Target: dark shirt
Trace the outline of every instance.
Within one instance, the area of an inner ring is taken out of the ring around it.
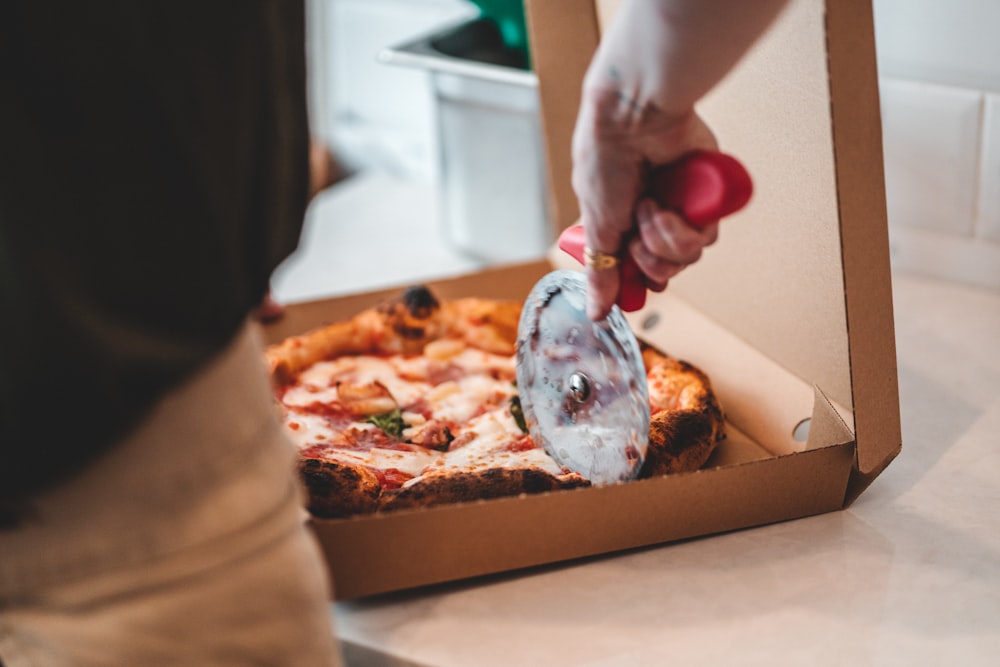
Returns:
[[[291,0],[190,2],[6,0],[0,10],[0,498],[24,496],[77,471],[135,425],[163,393],[186,378],[225,346],[266,291],[272,269],[295,248],[307,200],[308,180],[303,6]]]

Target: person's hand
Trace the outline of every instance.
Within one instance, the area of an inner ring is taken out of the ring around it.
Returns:
[[[651,106],[640,108],[615,90],[590,88],[585,91],[573,138],[573,186],[578,199],[588,249],[623,259],[629,253],[642,271],[647,289],[658,292],[665,289],[669,280],[686,266],[698,260],[704,248],[717,240],[718,222],[698,227],[690,226],[677,213],[659,208],[647,194],[646,178],[652,168],[670,163],[695,149],[717,150],[717,143],[711,131],[693,111],[681,116],[670,116]],[[619,288],[618,266],[603,268],[586,267],[589,286],[587,312],[592,319],[599,320],[606,316],[617,299]]]

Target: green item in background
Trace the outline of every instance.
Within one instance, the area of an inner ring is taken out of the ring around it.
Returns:
[[[482,17],[492,20],[498,25],[504,45],[522,53],[526,63],[530,61],[525,15],[522,0],[471,0],[480,9]]]

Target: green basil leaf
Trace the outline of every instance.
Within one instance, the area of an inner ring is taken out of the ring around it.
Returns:
[[[510,411],[519,429],[525,434],[529,433],[519,396],[515,394],[511,397],[510,404]]]
[[[401,438],[403,430],[406,426],[403,420],[401,410],[397,408],[395,410],[385,413],[370,416],[365,422],[373,424],[392,437]]]

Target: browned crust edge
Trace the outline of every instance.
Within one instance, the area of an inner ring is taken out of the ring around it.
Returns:
[[[556,476],[538,468],[491,468],[483,471],[469,472],[443,472],[426,476],[403,488],[383,492],[379,507],[380,511],[387,511],[490,499],[581,487],[590,485],[589,481],[575,473]]]
[[[382,489],[376,473],[363,466],[315,458],[301,458],[298,464],[298,471],[307,492],[307,508],[312,515],[321,518],[344,518],[355,515],[490,499],[589,486],[589,481],[575,473],[557,476],[536,468],[505,469],[494,468],[473,472],[461,471],[436,473],[419,479],[409,486],[396,489]]]
[[[324,459],[303,457],[298,460],[298,472],[306,491],[307,501],[307,509],[315,516],[325,518],[341,518],[357,514],[368,514],[377,510],[382,489],[377,475],[365,466],[350,465]]]
[[[651,373],[655,366],[660,366],[670,373],[675,385],[681,388],[679,402],[673,409],[654,413],[651,417],[649,446],[644,464],[640,472],[641,478],[698,470],[705,465],[720,441],[725,438],[724,414],[708,378],[701,370],[686,362],[673,358],[647,343],[641,343],[647,373]]]
[[[326,325],[266,347],[265,359],[272,381],[281,384],[289,381],[300,372],[319,361],[347,354],[382,354],[419,353],[428,342],[451,337],[464,340],[468,345],[488,352],[513,355],[521,306],[518,302],[472,298],[459,299],[441,304],[429,289],[423,286],[413,286],[396,297],[346,320]]]

